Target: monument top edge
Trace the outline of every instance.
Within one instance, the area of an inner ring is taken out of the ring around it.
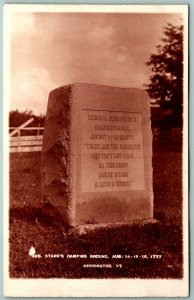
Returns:
[[[106,85],[102,84],[86,83],[70,83],[56,88],[50,91],[50,93],[55,93],[55,92],[64,90],[68,88],[78,87],[83,88],[89,87],[109,89],[109,88],[114,89],[127,90],[131,90],[146,93],[145,89],[141,88],[128,87],[124,86],[120,86]]]

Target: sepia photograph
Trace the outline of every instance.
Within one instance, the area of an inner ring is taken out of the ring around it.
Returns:
[[[146,297],[150,296],[169,297],[187,297],[189,288],[188,267],[188,5],[19,5],[8,4],[4,6],[4,87],[4,121],[4,218],[6,223],[4,227],[4,296],[58,297],[69,296],[88,297]]]

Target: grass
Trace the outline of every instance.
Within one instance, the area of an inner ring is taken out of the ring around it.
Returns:
[[[181,278],[183,273],[182,254],[182,163],[181,152],[176,149],[154,148],[153,162],[154,194],[154,217],[160,222],[155,224],[124,226],[119,228],[101,229],[81,236],[67,235],[63,228],[58,224],[54,224],[44,217],[41,212],[40,165],[40,153],[12,154],[10,158],[10,276],[14,278],[116,278]],[[111,264],[112,268],[84,268],[83,264]],[[41,258],[30,257],[28,253],[31,246],[35,247],[37,253],[42,254]],[[64,258],[46,258],[45,254],[62,254]],[[89,254],[97,254],[108,255],[108,258],[90,258]],[[66,258],[73,254],[85,254],[88,258]],[[112,258],[112,254],[120,254],[122,258]],[[152,255],[158,255],[162,258],[153,258]],[[122,264],[121,268],[115,265],[118,264]]]

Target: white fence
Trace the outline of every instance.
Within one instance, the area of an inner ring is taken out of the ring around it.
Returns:
[[[35,136],[24,136],[10,137],[10,153],[23,152],[28,152],[41,151],[42,149],[42,142],[43,136],[41,135],[37,135]]]
[[[24,123],[20,126],[16,128],[15,127],[11,127],[10,126],[9,131],[11,131],[9,135],[10,136],[9,141],[9,145],[10,153],[23,152],[29,152],[40,151],[42,150],[42,146],[43,134],[44,127],[25,127],[29,124],[35,119],[31,118]],[[30,132],[37,135],[27,135],[22,135],[22,131],[25,131],[25,133]]]

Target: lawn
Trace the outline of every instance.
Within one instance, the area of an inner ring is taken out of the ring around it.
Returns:
[[[41,178],[40,167],[41,157],[40,153],[11,154],[10,159],[10,263],[10,277],[15,278],[120,278],[181,278],[183,273],[182,259],[182,157],[180,149],[167,149],[163,147],[154,147],[153,164],[154,208],[154,216],[159,222],[154,224],[150,223],[129,225],[116,228],[104,228],[81,235],[68,234],[63,227],[55,222],[54,224],[43,215],[41,209]],[[29,257],[29,249],[33,246],[41,257]],[[91,258],[90,255],[107,255],[103,258]],[[72,255],[84,255],[84,257],[73,258]],[[89,267],[83,266],[96,264],[100,267]],[[113,257],[113,255],[120,255],[120,257]],[[105,267],[101,267],[104,263]]]

